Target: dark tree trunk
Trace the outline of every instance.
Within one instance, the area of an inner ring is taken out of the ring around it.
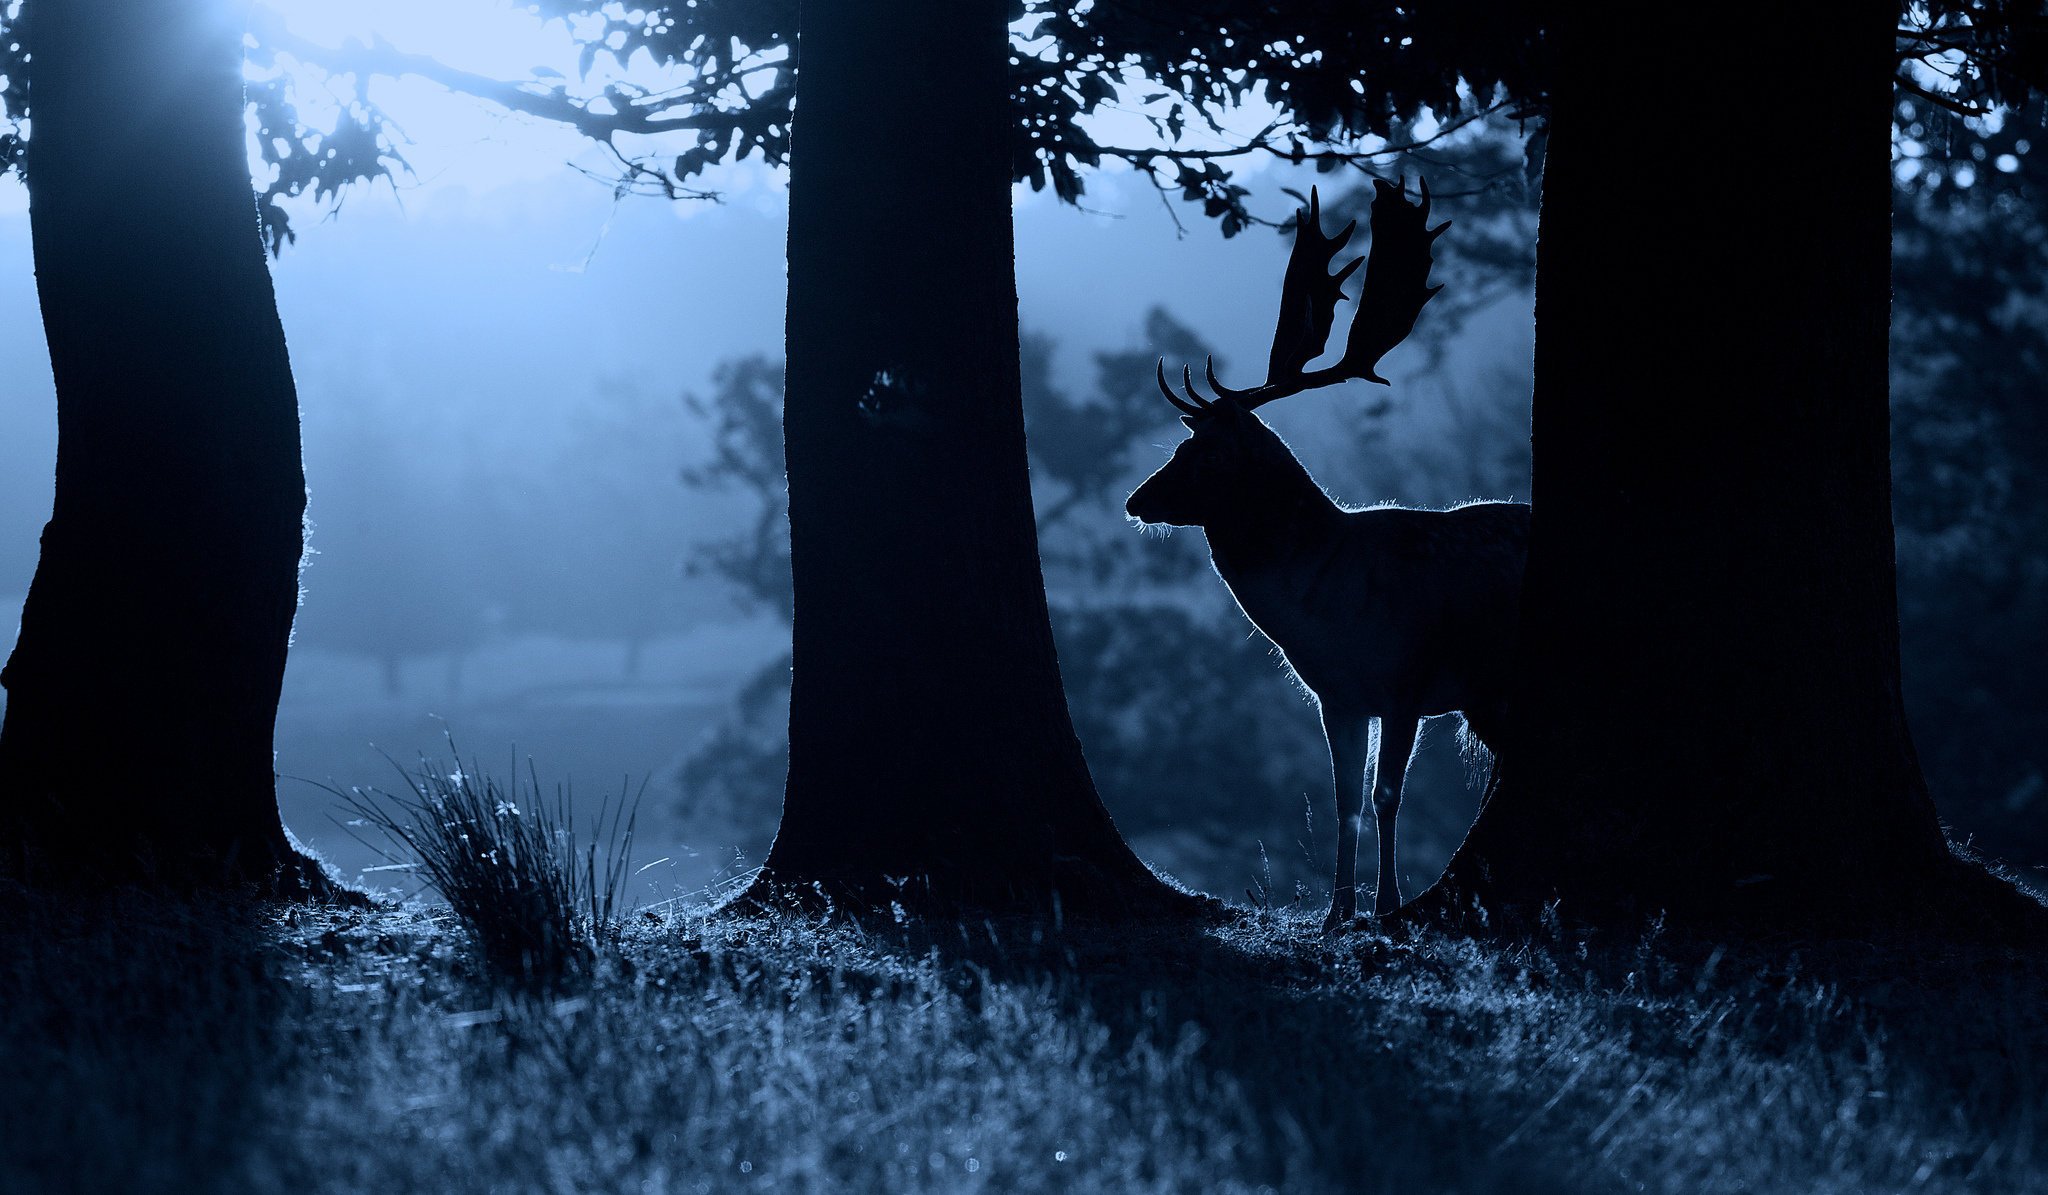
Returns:
[[[58,394],[60,434],[55,506],[4,683],[9,697],[0,743],[0,818],[11,863],[41,877],[197,883],[307,881],[277,817],[271,739],[297,593],[304,500],[296,397],[259,232],[245,149],[240,29],[200,0],[137,0],[120,8],[45,1],[29,5],[24,33],[34,54],[33,132],[27,164],[39,296]]]
[[[1538,260],[1533,516],[1518,694],[1492,794],[1435,896],[1716,912],[1905,896],[1948,857],[1905,725],[1900,692],[1887,424],[1891,14],[1807,2],[1772,12],[1768,65],[1732,60],[1708,16],[1686,7],[1645,23],[1590,15],[1557,30],[1558,69]],[[1760,95],[1781,85],[1797,95],[1799,135],[1742,136],[1728,173],[1701,169]],[[1648,96],[1696,97],[1694,108],[1636,101]]]
[[[818,883],[858,899],[892,897],[907,879],[904,900],[1115,910],[1155,908],[1180,900],[1129,852],[1096,795],[1066,708],[1049,625],[1026,474],[1010,200],[1011,119],[1006,96],[1007,37],[1004,0],[884,0],[804,5],[791,182],[786,440],[795,601],[790,765],[781,827],[765,868],[775,886]]]

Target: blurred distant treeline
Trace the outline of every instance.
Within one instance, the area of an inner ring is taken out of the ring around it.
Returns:
[[[1907,701],[1923,765],[1942,812],[1959,835],[2023,865],[2048,865],[2048,693],[2037,677],[2048,661],[2048,241],[2048,165],[2032,143],[2048,135],[2035,114],[2012,114],[2003,123],[1967,122],[1909,100],[1899,107],[1894,332],[1895,491]],[[1140,539],[1122,519],[1121,500],[1182,433],[1150,384],[1154,360],[1201,361],[1209,349],[1165,311],[1151,313],[1139,346],[1095,355],[1092,387],[1072,394],[1053,383],[1054,344],[1026,336],[1024,390],[1043,556],[1068,695],[1096,779],[1124,830],[1166,860],[1253,879],[1260,843],[1273,858],[1283,900],[1319,869],[1299,866],[1327,793],[1316,720],[1210,572],[1199,533]],[[1319,480],[1339,498],[1429,504],[1529,494],[1526,362],[1414,378],[1397,397],[1333,405]],[[1523,144],[1500,130],[1424,163],[1459,227],[1439,248],[1446,300],[1423,321],[1424,342],[1437,358],[1472,348],[1457,336],[1494,304],[1526,303],[1533,276],[1534,202]],[[696,486],[749,491],[759,515],[747,534],[712,545],[700,564],[734,581],[748,603],[787,615],[786,547],[782,540],[778,453],[779,369],[752,358],[723,367],[710,397],[690,400],[717,428],[718,460],[691,476]],[[691,756],[679,776],[686,815],[730,820],[763,839],[772,829],[783,763],[787,660],[758,674],[730,719]],[[1423,870],[1455,846],[1477,798],[1442,741],[1419,760],[1405,833]],[[1337,219],[1363,212],[1363,188],[1338,192]],[[1787,219],[1826,219],[1790,198]],[[1654,198],[1617,196],[1617,207],[1654,208]]]
[[[1184,433],[1152,383],[1155,359],[1202,361],[1211,349],[1166,311],[1148,314],[1138,346],[1093,354],[1090,385],[1072,392],[1054,381],[1056,346],[1042,335],[1024,337],[1023,385],[1040,539],[1063,677],[1092,772],[1121,828],[1154,860],[1195,873],[1275,886],[1282,901],[1325,869],[1309,839],[1328,833],[1327,762],[1315,713],[1214,576],[1200,532],[1141,536],[1121,513],[1126,495]],[[1389,400],[1322,404],[1320,457],[1341,463],[1324,481],[1338,495],[1446,503],[1479,494],[1527,494],[1526,376],[1499,370],[1479,395],[1428,391],[1439,408],[1425,426],[1446,431],[1442,443],[1419,443]],[[732,582],[744,603],[788,617],[789,597],[779,457],[780,369],[765,358],[746,358],[719,369],[711,396],[689,400],[716,427],[714,462],[690,474],[694,485],[748,492],[762,517],[706,550],[699,562]],[[765,667],[747,687],[732,717],[689,756],[679,776],[686,823],[730,825],[736,837],[762,842],[773,830],[786,754],[787,658]],[[1407,837],[1439,865],[1462,832],[1475,804],[1450,736],[1444,736],[1412,783],[1434,790],[1415,800]]]
[[[1896,516],[1906,697],[1918,751],[1939,808],[1955,831],[1986,849],[2032,865],[2048,864],[2048,524],[2048,196],[2048,130],[2037,106],[1992,122],[1965,121],[1921,101],[1899,102],[1894,222],[1892,379]]]
[[[780,362],[752,356],[726,362],[696,396],[596,376],[543,422],[484,427],[386,376],[334,383],[307,402],[306,451],[315,526],[297,644],[374,663],[388,691],[428,660],[448,669],[436,692],[459,690],[463,661],[482,645],[535,635],[606,644],[630,683],[645,645],[744,609],[787,620],[789,601],[780,445]],[[2022,864],[2048,862],[2048,545],[2048,171],[2038,112],[1970,123],[1907,99],[1898,110],[1893,313],[1894,474],[1906,695],[1922,763],[1943,814],[1959,834]],[[1261,844],[1283,901],[1295,882],[1320,883],[1328,831],[1326,761],[1313,714],[1211,573],[1200,534],[1140,535],[1122,517],[1122,499],[1184,433],[1151,385],[1154,360],[1201,362],[1210,348],[1168,311],[1152,311],[1132,343],[1076,363],[1047,337],[1026,336],[1023,379],[1041,542],[1068,696],[1095,776],[1123,830],[1169,867],[1262,881]],[[1394,391],[1364,388],[1276,405],[1276,420],[1339,499],[1427,504],[1529,495],[1527,346],[1485,344],[1500,327],[1525,326],[1533,271],[1536,162],[1511,128],[1496,128],[1417,160],[1456,226],[1439,248],[1444,295],[1429,308]],[[699,842],[765,844],[776,822],[785,756],[787,659],[760,668],[678,766],[672,803]],[[1404,830],[1416,882],[1456,844],[1476,802],[1448,736],[1439,732],[1414,771]],[[33,553],[28,513],[47,480],[0,476],[0,498],[22,527],[0,551]],[[1367,195],[1341,172],[1320,180],[1332,222],[1362,214]],[[1653,220],[1656,201],[1616,182],[1615,210]],[[1275,295],[1246,294],[1245,319],[1264,325]],[[1225,379],[1243,383],[1262,362],[1218,361]],[[1827,219],[1787,195],[1786,220]],[[1713,368],[1711,344],[1675,368]]]
[[[403,695],[407,665],[435,657],[448,669],[432,691],[459,695],[465,658],[490,641],[535,634],[616,646],[620,680],[636,679],[642,651],[652,640],[724,613],[730,602],[706,587],[684,585],[686,557],[724,512],[714,499],[691,501],[675,484],[696,437],[674,397],[603,378],[547,422],[508,429],[472,426],[475,407],[452,409],[410,392],[402,381],[347,388],[308,408],[306,438],[311,520],[305,599],[295,627],[295,643],[375,661],[387,696]]]

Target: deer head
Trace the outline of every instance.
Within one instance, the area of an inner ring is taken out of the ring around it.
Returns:
[[[1407,202],[1402,185],[1376,179],[1369,254],[1331,273],[1330,264],[1353,236],[1355,221],[1328,237],[1320,226],[1319,195],[1312,189],[1307,206],[1298,213],[1295,242],[1283,277],[1281,303],[1265,382],[1253,388],[1235,391],[1217,381],[1212,359],[1205,364],[1205,378],[1217,397],[1206,398],[1195,389],[1190,368],[1183,366],[1179,395],[1168,383],[1163,360],[1158,365],[1158,386],[1193,433],[1161,468],[1129,497],[1126,513],[1142,522],[1207,526],[1220,511],[1238,511],[1266,492],[1277,468],[1302,472],[1286,446],[1252,411],[1277,399],[1355,379],[1389,385],[1375,370],[1382,357],[1410,333],[1424,305],[1442,288],[1428,285],[1432,243],[1450,224],[1428,228],[1430,201],[1426,180],[1421,183],[1419,205]],[[1364,263],[1364,288],[1342,352],[1334,364],[1311,370],[1310,363],[1324,352],[1347,279]]]

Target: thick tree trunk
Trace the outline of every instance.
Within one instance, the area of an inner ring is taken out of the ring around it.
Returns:
[[[295,391],[258,230],[244,141],[241,31],[217,5],[196,0],[137,0],[116,9],[42,0],[29,6],[24,32],[34,54],[33,130],[27,165],[38,289],[60,406],[56,498],[15,650],[1,674],[9,696],[0,742],[0,815],[9,862],[33,876],[188,883],[306,881],[277,816],[271,739],[297,593],[304,500]]]
[[[888,0],[859,4],[821,1],[804,5],[791,184],[786,435],[795,600],[790,762],[782,824],[765,869],[775,887],[820,883],[846,897],[1127,911],[1180,900],[1129,852],[1096,795],[1066,708],[1051,636],[1026,476],[1011,222],[1006,10],[1004,0]]]
[[[1769,61],[1731,58],[1709,15],[1683,8],[1644,22],[1588,12],[1557,30],[1558,69],[1538,260],[1533,515],[1518,694],[1490,800],[1432,900],[1542,901],[1717,913],[1904,895],[1947,858],[1901,708],[1888,459],[1890,14],[1807,2],[1772,11]],[[1726,157],[1739,170],[1708,172],[1740,111],[1767,94],[1796,96],[1798,135],[1743,137]]]

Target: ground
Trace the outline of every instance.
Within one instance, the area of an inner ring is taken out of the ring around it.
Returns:
[[[977,924],[832,927],[796,919],[717,924],[672,908],[639,913],[594,979],[555,995],[493,995],[446,913],[418,904],[350,911],[226,902],[179,905],[139,894],[85,900],[0,891],[0,1190],[951,1191],[2048,1191],[2048,1160],[2035,1135],[2048,1118],[2048,961],[1998,946],[1761,942],[1733,947],[1639,931],[1611,939],[1550,925],[1505,942],[1365,931],[1326,941],[1310,910],[1242,911],[1220,925],[1137,928]]]

